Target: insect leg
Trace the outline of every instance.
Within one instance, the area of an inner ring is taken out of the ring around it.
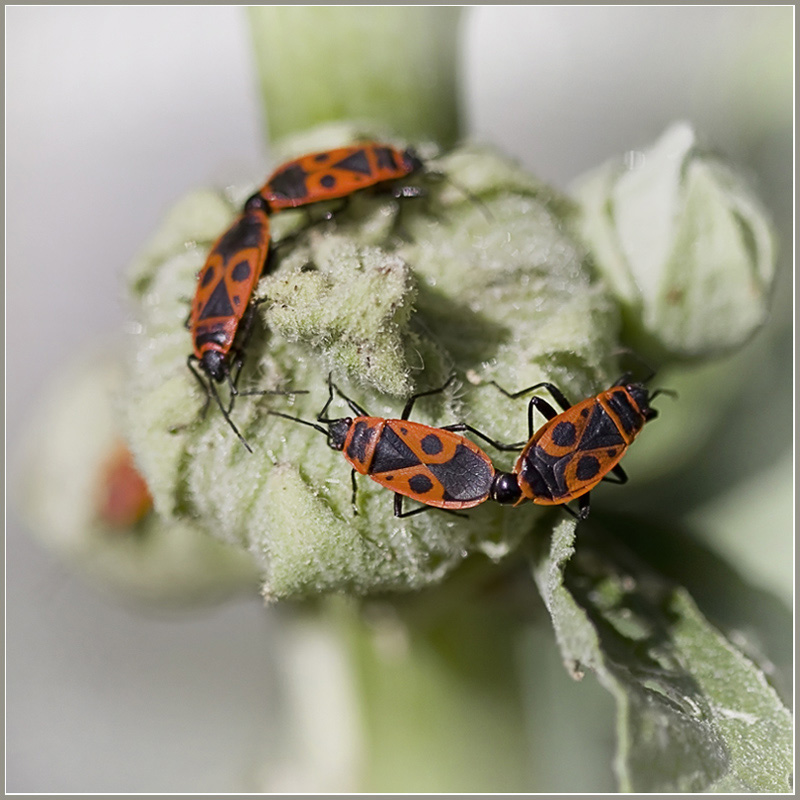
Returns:
[[[495,381],[488,382],[494,386],[507,397],[514,399],[541,388],[546,389],[558,404],[564,412],[572,406],[565,396],[554,384],[547,382],[541,382],[513,393],[507,390]],[[533,411],[536,407],[548,420],[553,418],[559,414],[548,402],[541,398],[535,396],[530,399],[528,410],[528,418],[529,438],[533,436],[534,431],[533,420]]]
[[[394,516],[397,518],[402,518],[412,516],[427,511],[430,507],[422,506],[410,511],[404,512],[402,509],[404,496],[398,493],[395,493],[394,498]]]
[[[527,388],[511,393],[495,381],[488,382],[493,385],[506,396],[512,399],[515,399],[538,389],[542,388],[546,388],[564,412],[572,406],[562,392],[553,384],[549,382],[541,382]]]
[[[229,399],[227,411],[229,415],[232,411],[236,397],[239,393],[237,387],[238,381],[245,358],[244,351],[238,351],[232,368],[227,371],[226,378],[229,389]],[[231,375],[235,370],[235,376]]]
[[[252,334],[258,301],[253,301],[248,306],[243,316],[239,332],[239,339],[240,343],[236,350],[236,359],[228,374],[228,382],[230,393],[230,399],[228,409],[228,414],[232,411],[235,399],[238,394],[238,383],[246,357],[246,348]]]
[[[578,500],[579,509],[577,513],[565,503],[561,505],[561,508],[571,516],[578,521],[585,520],[589,515],[590,506],[589,493],[584,494]]]
[[[402,508],[404,498],[403,494],[395,493],[394,500],[394,516],[398,518],[404,518],[412,516],[435,509],[461,518],[468,519],[468,515],[460,513],[450,509],[443,509],[424,505],[412,510],[404,512]]]
[[[351,477],[352,491],[351,502],[353,509],[354,515],[358,515],[358,512],[356,504],[357,491],[356,470],[352,468],[351,473]]]
[[[211,394],[208,385],[194,368],[193,363],[198,361],[197,357],[192,354],[187,359],[187,366],[202,388],[205,395],[205,402],[200,413],[201,418],[204,418],[208,410],[211,398]]]
[[[579,520],[579,515],[566,504],[561,505],[562,510],[569,514],[572,517],[577,520]]]
[[[212,394],[216,401],[224,417],[237,436],[249,452],[253,452],[249,445],[230,418],[229,414],[224,407],[214,385],[213,379],[209,378],[207,382],[203,380],[193,366],[193,362],[198,360],[192,353],[187,359],[187,366],[200,384],[206,396],[205,402],[201,411],[201,417],[204,417],[208,409]]]
[[[412,185],[414,184],[402,184],[392,187],[391,192],[392,196],[396,199],[425,197],[429,194],[423,187]]]
[[[417,399],[426,396],[438,394],[448,387],[457,376],[454,372],[441,387],[412,395],[408,400],[401,415],[401,419],[407,420]]]
[[[488,437],[480,431],[465,423],[457,423],[452,425],[444,426],[440,429],[455,432],[468,431],[479,437],[500,451],[518,451],[528,442],[526,441],[510,444],[501,443]]]
[[[331,373],[328,377],[329,397],[325,404],[318,414],[317,421],[322,422],[330,422],[332,421],[325,416],[333,400],[333,392],[334,386],[331,379]]]
[[[533,417],[534,408],[539,410],[542,415],[548,420],[550,420],[558,416],[558,412],[544,399],[534,395],[529,402],[528,409],[528,417],[529,439],[533,436],[534,432]]]
[[[350,197],[342,197],[344,198],[339,198],[342,202],[337,206],[324,211],[323,213],[322,222],[328,222],[334,219],[336,214],[340,213],[347,208],[350,202]]]
[[[625,484],[628,480],[628,476],[622,467],[618,463],[610,472],[615,476],[616,480],[612,480],[609,475],[604,476],[602,480],[616,484]]]
[[[357,416],[369,416],[367,412],[346,395],[333,383],[331,373],[328,377],[329,393],[329,398],[322,410],[320,412],[317,419],[322,422],[330,422],[331,420],[324,417],[333,399],[333,394],[334,390],[345,400]]]

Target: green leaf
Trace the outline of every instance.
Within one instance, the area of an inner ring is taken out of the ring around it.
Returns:
[[[759,577],[752,556],[741,575],[736,570],[736,563],[716,543],[708,541],[708,536],[698,542],[703,533],[691,520],[681,516],[661,523],[650,514],[646,517],[600,512],[596,515],[593,507],[592,523],[600,522],[641,559],[657,566],[659,573],[674,583],[685,587],[709,622],[718,629],[762,670],[785,703],[791,703],[794,652],[792,641],[793,621],[790,606],[781,601],[781,585],[772,585],[768,591],[759,587]],[[729,537],[735,537],[740,534],[729,524]],[[648,535],[641,536],[644,527]]]
[[[686,590],[657,574],[600,528],[582,524],[576,545],[574,521],[562,520],[549,537],[543,520],[539,525],[532,549],[533,574],[552,617],[565,664],[576,679],[589,668],[612,694],[617,705],[618,752],[615,765],[621,790],[641,792],[676,791],[790,791],[792,766],[792,718],[761,671],[705,619]]]

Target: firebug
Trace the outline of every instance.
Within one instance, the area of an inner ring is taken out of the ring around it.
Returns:
[[[500,445],[468,425],[459,423],[439,428],[408,420],[413,407],[418,398],[439,393],[451,383],[455,376],[451,376],[445,385],[437,389],[415,394],[409,398],[399,419],[388,419],[372,416],[345,395],[329,380],[329,398],[314,423],[274,411],[268,413],[308,425],[325,434],[330,447],[343,453],[345,459],[351,466],[354,510],[356,491],[355,473],[367,475],[375,482],[394,492],[394,516],[408,517],[433,507],[452,512],[474,507],[489,499],[495,478],[495,470],[490,458],[473,442],[460,435],[460,431],[469,431],[501,449],[518,449],[519,445]],[[348,404],[355,415],[334,419],[326,416],[334,397],[335,390]],[[402,506],[405,496],[423,503],[422,507],[404,512]]]
[[[285,163],[276,170],[258,192],[267,204],[270,214],[319,202],[346,197],[357,191],[397,181],[423,169],[423,163],[411,148],[401,150],[390,145],[374,142],[366,142],[362,144],[312,153]],[[419,196],[422,190],[409,186],[397,187],[398,196]]]
[[[206,402],[201,413],[205,414],[212,395],[227,422],[248,450],[253,451],[233,422],[230,416],[244,359],[244,349],[254,323],[255,305],[252,296],[260,276],[266,267],[270,244],[270,224],[265,201],[255,194],[246,203],[243,211],[213,245],[199,276],[188,322],[193,342],[193,352],[187,359],[188,366],[206,394]],[[228,408],[224,407],[215,383],[227,382],[230,393]],[[286,394],[277,391],[260,393]],[[206,379],[195,368],[196,363]]]
[[[580,519],[585,519],[589,513],[589,493],[602,479],[625,484],[627,475],[618,463],[646,423],[658,415],[649,403],[659,394],[669,392],[662,389],[650,393],[642,383],[632,382],[627,373],[609,389],[574,405],[570,404],[562,392],[551,383],[543,382],[512,394],[495,384],[507,396],[514,398],[542,388],[546,389],[562,409],[561,414],[543,398],[534,395],[528,405],[528,426],[529,440],[521,452],[511,473],[498,473],[492,489],[492,498],[500,503],[518,505],[526,500],[542,505],[562,505],[567,511]],[[547,419],[546,423],[534,432],[533,418],[535,408]],[[575,514],[566,504],[577,498],[580,510]]]

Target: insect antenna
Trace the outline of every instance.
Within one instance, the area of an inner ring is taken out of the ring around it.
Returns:
[[[664,388],[658,388],[653,391],[650,395],[650,399],[651,401],[656,397],[660,395],[666,395],[671,397],[676,400],[679,398],[678,392],[672,389]]]
[[[327,436],[328,434],[328,430],[320,425],[303,419],[280,412],[274,411],[268,409],[266,413],[270,415],[276,416],[303,424],[316,430]]]
[[[494,217],[485,202],[460,183],[445,173],[439,172],[431,171],[427,173],[429,177],[448,183],[459,191],[472,202],[481,209],[484,215],[490,222],[494,221]]]
[[[204,417],[209,406],[212,395],[229,425],[249,452],[252,453],[252,449],[237,428],[231,419],[228,411],[224,408],[211,378],[204,380],[195,368],[194,363],[199,361],[196,356],[190,355],[187,360],[187,366],[202,388],[205,393],[205,402],[200,416]]]
[[[231,428],[248,451],[248,452],[253,453],[252,449],[246,440],[233,422],[228,412],[224,407],[212,380],[209,380],[206,384],[206,388],[213,396],[221,412]]]
[[[647,370],[647,376],[638,382],[646,386],[655,375],[657,370],[654,368],[637,353],[629,347],[623,347],[614,351],[612,355],[619,357],[626,356],[636,362],[642,367]],[[626,375],[631,376],[631,372],[627,372]]]

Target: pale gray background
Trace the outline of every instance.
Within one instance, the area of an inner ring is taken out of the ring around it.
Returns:
[[[125,320],[119,275],[169,207],[187,189],[258,179],[271,164],[265,147],[243,10],[231,7],[27,8],[6,8],[7,168],[7,426],[10,470],[21,420],[54,369],[90,343],[117,332]],[[147,618],[120,607],[83,584],[29,538],[14,517],[11,496],[7,546],[7,788],[11,791],[233,791],[253,788],[252,777],[276,733],[276,676],[272,638],[276,622],[256,598],[197,613]],[[468,131],[514,155],[527,168],[559,186],[609,156],[650,142],[675,118],[687,118],[719,148],[748,166],[761,181],[775,178],[763,164],[770,132],[761,127],[759,85],[774,67],[776,52],[791,51],[792,8],[713,8],[484,7],[466,12],[464,46]],[[771,186],[765,200],[784,224],[791,213],[790,159],[785,181]],[[785,137],[775,144],[788,159]]]

